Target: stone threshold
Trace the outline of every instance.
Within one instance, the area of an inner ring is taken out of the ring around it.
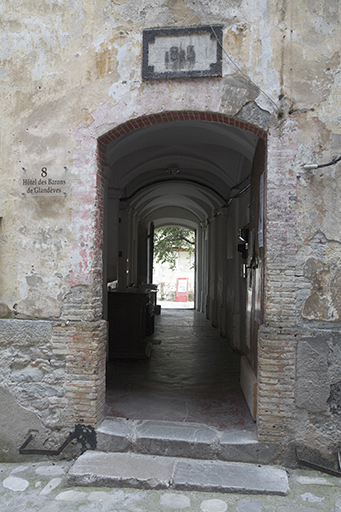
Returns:
[[[79,457],[68,473],[68,486],[117,487],[148,489],[165,489],[212,492],[252,494],[287,495],[289,491],[289,485],[286,471],[272,466],[266,466],[225,462],[154,456],[131,453],[108,453],[96,451],[88,451]]]
[[[108,418],[96,429],[97,439],[97,449],[108,452],[130,452],[151,455],[186,458],[267,464],[275,463],[279,448],[277,444],[257,440],[256,433],[242,430],[222,431],[207,426],[203,424],[150,420],[127,420],[119,418],[113,419]]]

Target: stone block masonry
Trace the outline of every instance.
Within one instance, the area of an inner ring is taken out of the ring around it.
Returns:
[[[27,320],[1,319],[0,324],[1,354],[1,375],[0,388],[6,395],[6,403],[10,403],[8,413],[0,424],[0,438],[9,437],[8,430],[17,430],[17,437],[13,439],[14,451],[10,458],[16,458],[16,451],[32,429],[38,432],[38,444],[47,441],[57,444],[64,440],[66,434],[78,423],[96,425],[104,419],[106,346],[107,330],[106,320],[99,320],[94,322]],[[22,412],[15,417],[20,419],[18,426],[12,414],[19,406]],[[3,454],[5,447],[0,448],[0,460]]]
[[[1,385],[8,390],[21,406],[37,414],[48,428],[53,428],[56,424],[61,425],[66,421],[64,415],[66,404],[63,396],[66,370],[65,365],[65,356],[54,356],[51,342],[52,332],[52,321],[14,320],[0,320],[1,354]]]

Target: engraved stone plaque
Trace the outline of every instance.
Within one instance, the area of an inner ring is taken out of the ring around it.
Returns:
[[[143,35],[143,54],[142,77],[145,79],[160,79],[198,77],[217,77],[222,76],[222,26],[200,26],[202,27],[178,28],[161,28],[144,30]]]

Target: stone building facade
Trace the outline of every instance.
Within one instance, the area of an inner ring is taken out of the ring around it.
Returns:
[[[117,279],[121,288],[151,281],[148,263],[150,228],[174,223],[197,230],[196,306],[248,360],[257,380],[257,426],[259,439],[280,444],[283,460],[290,460],[294,447],[309,447],[331,459],[340,441],[341,409],[341,229],[340,225],[341,163],[319,168],[305,164],[325,165],[340,156],[341,139],[340,94],[340,4],[338,0],[254,0],[198,0],[96,0],[8,1],[1,3],[0,77],[1,81],[0,291],[1,403],[0,422],[1,456],[5,461],[17,458],[17,449],[30,431],[40,432],[37,439],[57,443],[78,423],[98,425],[104,418],[107,329],[106,282]],[[143,60],[156,74],[143,78]],[[156,37],[145,44],[144,34],[156,28]],[[221,65],[221,72],[212,72],[211,58]],[[248,240],[237,240],[240,228]],[[206,57],[200,62],[193,62],[200,52]],[[157,41],[162,50],[152,52]]]

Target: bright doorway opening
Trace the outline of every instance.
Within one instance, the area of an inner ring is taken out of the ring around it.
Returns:
[[[157,304],[163,309],[193,309],[195,302],[195,256],[196,236],[195,231],[181,226],[166,226],[155,229],[154,234],[154,246],[153,279],[158,286],[157,299]]]

